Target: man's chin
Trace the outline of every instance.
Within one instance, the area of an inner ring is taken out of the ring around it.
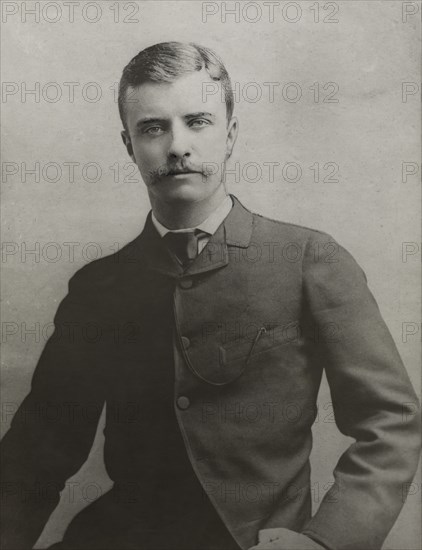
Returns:
[[[195,202],[203,198],[206,184],[204,183],[202,174],[192,174],[187,178],[177,177],[173,178],[167,177],[153,185],[150,189],[158,199],[167,202]]]

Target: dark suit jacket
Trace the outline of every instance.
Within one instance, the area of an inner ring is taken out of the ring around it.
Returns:
[[[330,549],[379,549],[401,509],[403,486],[413,478],[418,459],[419,431],[415,405],[417,400],[395,346],[366,283],[365,275],[350,254],[324,233],[252,214],[236,200],[232,211],[194,263],[184,272],[168,253],[149,219],[142,234],[118,253],[85,266],[70,279],[69,291],[55,315],[56,332],[46,345],[33,378],[32,389],[19,410],[3,443],[6,549],[29,547],[35,542],[57,501],[65,480],[75,473],[87,458],[103,404],[107,403],[105,465],[116,487],[147,486],[157,452],[166,452],[166,438],[156,432],[157,421],[163,413],[175,415],[195,474],[234,538],[244,550],[256,543],[259,529],[282,527],[303,533]],[[324,368],[329,382],[337,427],[356,441],[340,459],[335,470],[335,484],[323,500],[315,517],[311,517],[309,457],[312,445],[311,428],[315,418],[317,393]],[[182,359],[174,373],[174,398],[172,402],[152,393],[164,371],[157,368],[168,361],[168,350],[174,327]],[[49,499],[21,498],[36,482],[49,489]]]

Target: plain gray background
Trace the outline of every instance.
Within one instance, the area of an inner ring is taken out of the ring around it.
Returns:
[[[122,141],[115,92],[124,65],[142,48],[166,40],[194,41],[214,49],[223,58],[238,94],[234,112],[240,120],[240,134],[229,167],[236,172],[227,178],[229,188],[248,208],[268,216],[323,230],[331,234],[352,253],[367,274],[368,280],[418,393],[420,389],[419,368],[420,342],[420,298],[418,280],[420,272],[420,172],[418,167],[420,146],[420,3],[395,1],[287,2],[240,2],[235,16],[223,11],[237,8],[235,3],[189,1],[100,2],[73,3],[73,23],[67,6],[57,2],[2,2],[2,75],[3,303],[2,430],[7,430],[12,412],[29,390],[31,376],[48,334],[56,308],[66,293],[68,278],[90,259],[111,253],[141,232],[150,204],[140,176],[132,172]],[[88,462],[67,485],[60,504],[37,544],[40,549],[59,539],[70,519],[78,510],[110,487],[101,458],[102,434],[100,428]],[[333,466],[350,441],[338,433],[332,418],[328,388],[324,383],[319,396],[320,414],[314,430],[315,442],[312,456],[314,504],[316,508],[329,487]],[[383,548],[416,550],[420,548],[420,478],[413,484],[404,509]],[[39,10],[39,21],[24,10]],[[25,168],[38,170],[39,174],[24,174]],[[102,176],[94,182],[99,166]],[[73,162],[74,178],[69,177],[71,166]]]

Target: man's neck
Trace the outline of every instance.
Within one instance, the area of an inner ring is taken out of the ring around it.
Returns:
[[[218,189],[217,192],[203,201],[195,202],[182,201],[169,203],[160,202],[151,197],[150,198],[153,212],[158,221],[167,228],[172,230],[190,228],[196,227],[209,217],[214,210],[219,207],[222,202],[226,199],[227,195],[224,189],[221,193]]]

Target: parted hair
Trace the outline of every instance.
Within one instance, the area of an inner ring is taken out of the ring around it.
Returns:
[[[205,69],[212,80],[220,82],[224,92],[227,120],[231,119],[234,107],[233,92],[229,75],[222,61],[217,54],[210,49],[194,43],[185,43],[173,41],[155,44],[141,51],[125,66],[119,83],[118,102],[119,112],[123,125],[127,130],[126,121],[126,112],[125,105],[128,88],[136,88],[146,82],[171,82],[181,76]]]

